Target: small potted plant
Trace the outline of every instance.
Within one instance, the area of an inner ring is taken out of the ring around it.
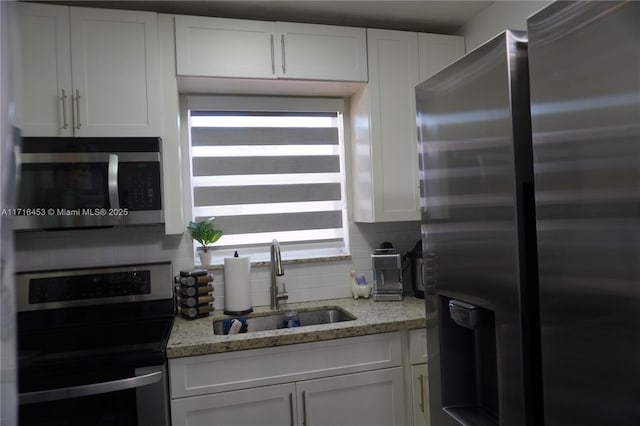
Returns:
[[[198,222],[190,221],[187,229],[193,239],[201,244],[203,250],[198,252],[201,261],[201,265],[205,267],[211,264],[212,253],[209,250],[210,246],[216,242],[223,234],[222,230],[218,230],[214,228],[213,222],[215,218],[213,217]]]

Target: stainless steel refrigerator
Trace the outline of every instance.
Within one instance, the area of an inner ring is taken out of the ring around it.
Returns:
[[[435,313],[438,321],[428,323],[427,336],[431,426],[466,425],[490,425],[513,426],[538,425],[535,392],[539,362],[537,308],[535,226],[526,32],[506,31],[416,87],[421,172],[423,251],[427,273],[426,302],[428,311]]]
[[[640,2],[556,2],[528,19],[528,33],[505,32],[416,87],[423,201],[423,252],[425,256],[427,310],[437,317],[427,328],[432,426],[466,425],[539,426],[640,425],[640,24]]]
[[[538,241],[544,411],[545,426],[640,425],[640,2],[557,2],[528,19],[530,80]]]
[[[0,426],[15,426],[17,422],[17,368],[16,345],[16,323],[14,277],[14,242],[11,210],[15,208],[17,167],[17,148],[19,140],[19,132],[16,127],[14,88],[16,70],[12,55],[16,50],[17,36],[15,1],[0,1]]]

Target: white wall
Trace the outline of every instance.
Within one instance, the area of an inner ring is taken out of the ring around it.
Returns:
[[[538,1],[497,1],[489,7],[482,11],[457,31],[457,34],[465,37],[466,51],[469,52],[492,38],[506,29],[517,30],[526,30],[526,18],[553,2],[540,0]]]
[[[38,231],[18,233],[16,239],[16,271],[27,271],[168,261],[172,262],[174,272],[194,269],[192,241],[188,235],[165,235],[163,226],[140,227],[50,232]],[[410,250],[420,237],[420,228],[418,222],[369,224],[350,224],[351,260],[293,264],[286,264],[284,280],[286,284],[290,302],[331,299],[351,296],[349,285],[349,271],[353,269],[367,272],[371,277],[371,263],[370,254],[384,241],[391,241],[402,255]],[[252,267],[252,297],[254,306],[269,305],[269,286],[270,278],[269,267]],[[222,270],[214,270],[215,309],[224,309],[224,279]],[[410,287],[409,267],[405,280]]]

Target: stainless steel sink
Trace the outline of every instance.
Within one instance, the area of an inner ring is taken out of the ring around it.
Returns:
[[[295,311],[300,323],[299,327],[303,327],[313,325],[334,323],[355,320],[356,317],[338,307],[331,307],[326,308]],[[247,328],[246,332],[250,332],[270,330],[285,328],[285,316],[288,311],[284,311],[271,314],[263,315],[249,316],[245,317]],[[225,320],[218,320],[213,323],[214,334],[219,335],[225,334]]]

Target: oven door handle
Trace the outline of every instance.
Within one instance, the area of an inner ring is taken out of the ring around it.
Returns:
[[[147,386],[158,382],[162,379],[163,371],[155,371],[150,373],[138,376],[111,381],[57,389],[31,392],[19,394],[19,401],[20,405],[27,404],[54,401],[114,392]]]

